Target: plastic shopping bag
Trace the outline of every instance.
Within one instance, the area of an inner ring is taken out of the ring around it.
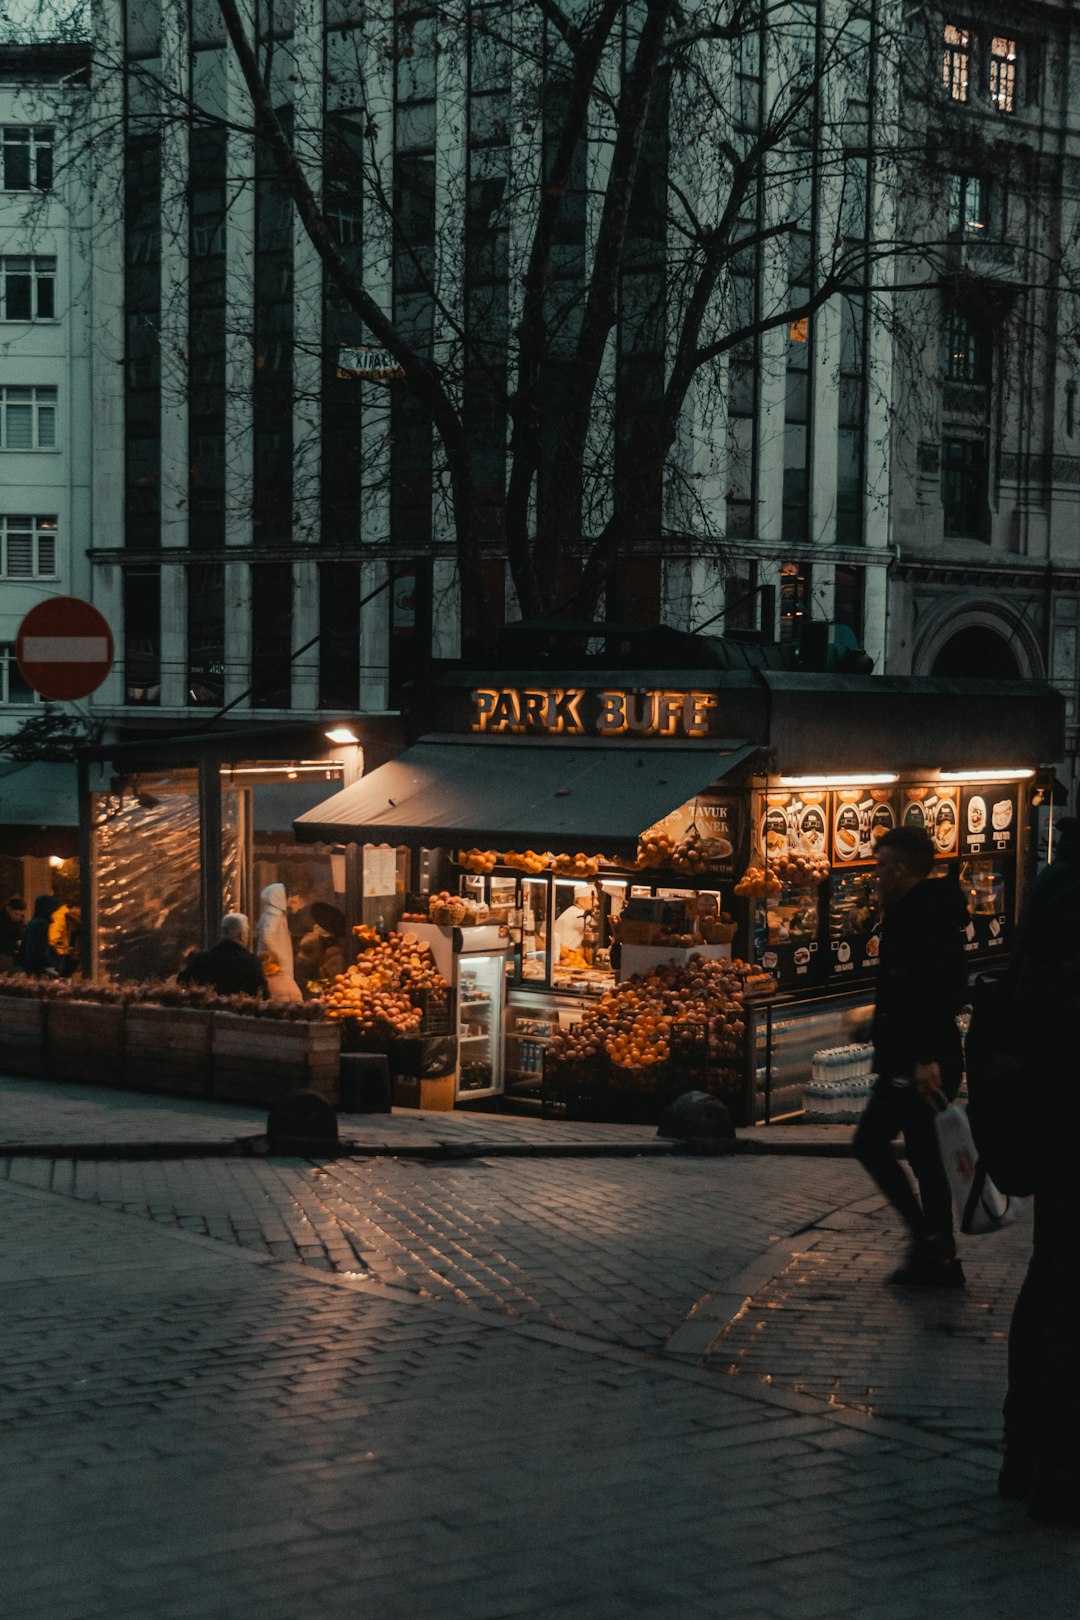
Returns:
[[[934,1102],[938,1110],[935,1121],[938,1144],[950,1190],[956,1219],[961,1231],[968,1235],[978,1235],[998,1230],[1012,1219],[1009,1198],[996,1187],[979,1161],[965,1109],[954,1103],[950,1105],[939,1092]]]

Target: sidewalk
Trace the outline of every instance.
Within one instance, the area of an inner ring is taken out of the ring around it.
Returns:
[[[0,1077],[0,1158],[18,1155],[129,1157],[208,1157],[233,1155],[265,1134],[266,1110],[232,1104],[157,1096],[70,1083]],[[668,1155],[685,1151],[681,1145],[658,1137],[654,1127],[548,1121],[526,1117],[469,1112],[440,1113],[396,1108],[392,1114],[339,1114],[340,1147],[353,1156],[445,1158],[506,1155],[521,1156],[616,1157],[624,1154]],[[787,1125],[738,1131],[741,1151],[846,1155],[852,1127]]]
[[[405,1620],[927,1620],[1075,1620],[1080,1537],[1040,1529],[994,1492],[1008,1314],[1027,1260],[1027,1221],[964,1246],[969,1288],[961,1295],[900,1294],[881,1285],[904,1240],[855,1161],[765,1155],[620,1157],[576,1165],[538,1154],[519,1162],[491,1156],[431,1164],[407,1157],[302,1160],[210,1157],[203,1163],[11,1158],[1,1176],[0,1426],[7,1465],[0,1493],[8,1535],[0,1582],[3,1620]],[[233,1129],[253,1112],[179,1104],[179,1129]],[[403,1115],[400,1130],[426,1133],[430,1121]],[[0,1087],[0,1118],[12,1102],[12,1083]]]

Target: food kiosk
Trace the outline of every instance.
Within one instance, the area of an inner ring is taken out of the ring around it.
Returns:
[[[297,839],[390,846],[408,854],[408,874],[387,925],[436,932],[458,991],[458,1103],[469,1100],[467,1041],[489,1040],[493,1025],[473,1016],[459,987],[476,982],[469,935],[495,931],[504,995],[484,994],[501,1024],[502,1050],[474,1089],[489,1105],[546,1108],[555,1071],[596,1100],[605,1087],[585,1083],[605,1066],[622,1088],[661,1097],[665,1084],[685,1090],[688,1080],[721,1092],[743,1123],[797,1112],[816,1049],[863,1038],[872,1005],[881,917],[873,878],[876,841],[892,826],[925,826],[934,841],[936,874],[958,880],[968,899],[967,949],[973,968],[1008,952],[1032,854],[1029,816],[1063,744],[1063,699],[1039,683],[821,675],[771,669],[593,670],[446,674],[415,695],[407,721],[415,741],[398,756],[298,818]],[[721,1009],[707,1028],[694,1025],[703,998]],[[689,1035],[701,1036],[695,1068]]]

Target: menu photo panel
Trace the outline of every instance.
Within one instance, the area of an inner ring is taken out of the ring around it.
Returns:
[[[1015,784],[972,784],[964,788],[961,803],[961,853],[973,855],[993,852],[1007,854],[1016,853],[1018,833],[1018,790]]]
[[[879,840],[898,824],[898,800],[895,788],[891,786],[855,786],[833,791],[831,808],[833,864],[840,867],[873,860]]]
[[[959,845],[960,806],[958,787],[952,784],[937,782],[903,784],[902,796],[901,825],[924,829],[932,838],[937,858],[952,858],[957,854]]]
[[[822,983],[826,975],[825,953],[822,948],[821,905],[822,885],[828,874],[829,820],[827,791],[809,790],[796,791],[771,791],[758,796],[755,815],[756,851],[753,860],[757,880],[750,890],[754,898],[753,931],[756,959],[787,989]]]

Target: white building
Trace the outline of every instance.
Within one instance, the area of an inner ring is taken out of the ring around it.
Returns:
[[[90,594],[92,418],[89,336],[90,324],[88,176],[80,147],[87,90],[88,46],[38,44],[0,47],[0,510],[0,736],[14,728],[36,702],[15,665],[14,646],[19,622],[33,606],[51,596]]]

